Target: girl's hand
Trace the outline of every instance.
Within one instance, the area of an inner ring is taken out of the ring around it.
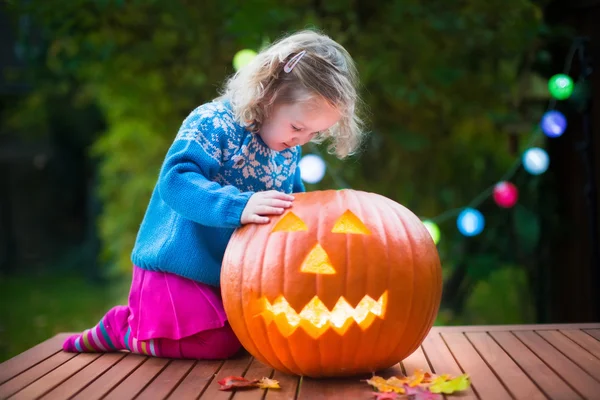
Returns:
[[[250,224],[248,223],[265,224],[271,220],[266,215],[280,215],[288,208],[292,206],[293,196],[273,190],[269,191],[257,192],[250,197],[242,213],[241,220],[241,224]]]

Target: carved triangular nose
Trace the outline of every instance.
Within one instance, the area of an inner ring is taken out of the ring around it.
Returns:
[[[307,256],[303,263],[301,267],[301,272],[319,274],[335,274],[336,272],[330,261],[328,256],[326,252],[319,243],[311,251]]]

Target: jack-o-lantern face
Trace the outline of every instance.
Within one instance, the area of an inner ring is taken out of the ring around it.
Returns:
[[[284,372],[313,376],[348,375],[373,371],[390,366],[407,356],[418,347],[431,327],[441,299],[441,270],[436,248],[421,221],[404,207],[382,196],[351,190],[297,193],[292,208],[266,225],[248,225],[235,232],[225,253],[221,279],[223,300],[230,324],[245,348],[258,359]]]
[[[286,337],[290,336],[296,328],[301,328],[313,338],[317,338],[328,329],[333,329],[342,335],[354,321],[362,329],[368,328],[376,317],[383,318],[387,304],[387,290],[377,300],[366,294],[354,308],[342,295],[330,310],[316,294],[298,313],[281,294],[272,304],[266,297],[261,298],[257,309],[263,309],[261,314],[267,322],[274,321],[281,333]],[[301,273],[321,275],[336,275],[336,270],[327,253],[320,243],[316,243],[303,260],[299,269]],[[346,234],[371,235],[370,230],[349,210],[340,216],[331,230],[332,234]],[[272,230],[272,234],[279,232],[308,232],[307,224],[292,211],[288,211]]]

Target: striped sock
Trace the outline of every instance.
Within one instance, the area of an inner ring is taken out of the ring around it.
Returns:
[[[127,350],[134,353],[152,356],[159,356],[159,340],[157,339],[143,340],[145,341],[138,340],[131,335],[131,329],[129,326],[124,338],[124,344]]]
[[[81,334],[71,336],[64,341],[63,348],[65,351],[76,352],[106,352],[117,351],[123,348],[120,344],[117,337],[109,334],[103,319],[94,327],[86,330]]]
[[[117,306],[110,310],[95,327],[86,330],[81,334],[74,335],[67,338],[63,344],[63,350],[70,352],[113,352],[123,350],[128,350],[134,353],[155,356],[159,356],[159,340],[155,339],[140,341],[133,337],[127,322],[129,314],[129,309],[125,306]]]
[[[86,330],[81,334],[74,335],[67,338],[63,344],[63,350],[70,352],[113,352],[125,349],[124,338],[123,334],[127,325],[127,318],[130,311],[124,306],[117,306],[108,311],[107,313],[95,327]]]

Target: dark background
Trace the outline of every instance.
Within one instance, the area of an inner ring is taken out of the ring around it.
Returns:
[[[380,193],[402,203],[424,219],[436,218],[442,236],[438,246],[444,269],[444,294],[437,324],[475,324],[600,321],[598,205],[600,110],[600,1],[582,0],[545,2],[520,0],[420,1],[204,1],[84,1],[33,0],[3,2],[0,6],[0,231],[0,360],[9,357],[57,332],[81,330],[95,323],[109,306],[124,301],[130,277],[130,250],[164,155],[185,115],[198,105],[215,97],[223,80],[233,72],[232,56],[243,48],[257,49],[287,32],[308,27],[318,28],[345,46],[355,58],[362,79],[361,94],[368,107],[369,139],[361,155],[340,163],[327,154],[324,147],[305,146],[304,153],[320,153],[328,163],[328,173],[320,184],[307,184],[308,191],[345,186]],[[483,192],[477,206],[487,220],[482,234],[467,239],[456,230],[456,213]],[[519,203],[511,209],[501,209],[486,192],[515,164],[514,173],[507,178],[519,188]],[[517,162],[530,144],[547,149],[550,159],[549,171],[539,176],[528,174]],[[551,107],[567,115],[568,129],[560,138],[549,139],[539,132],[539,118]],[[547,82],[552,75],[566,71],[577,83],[572,98],[556,102],[548,95]]]

